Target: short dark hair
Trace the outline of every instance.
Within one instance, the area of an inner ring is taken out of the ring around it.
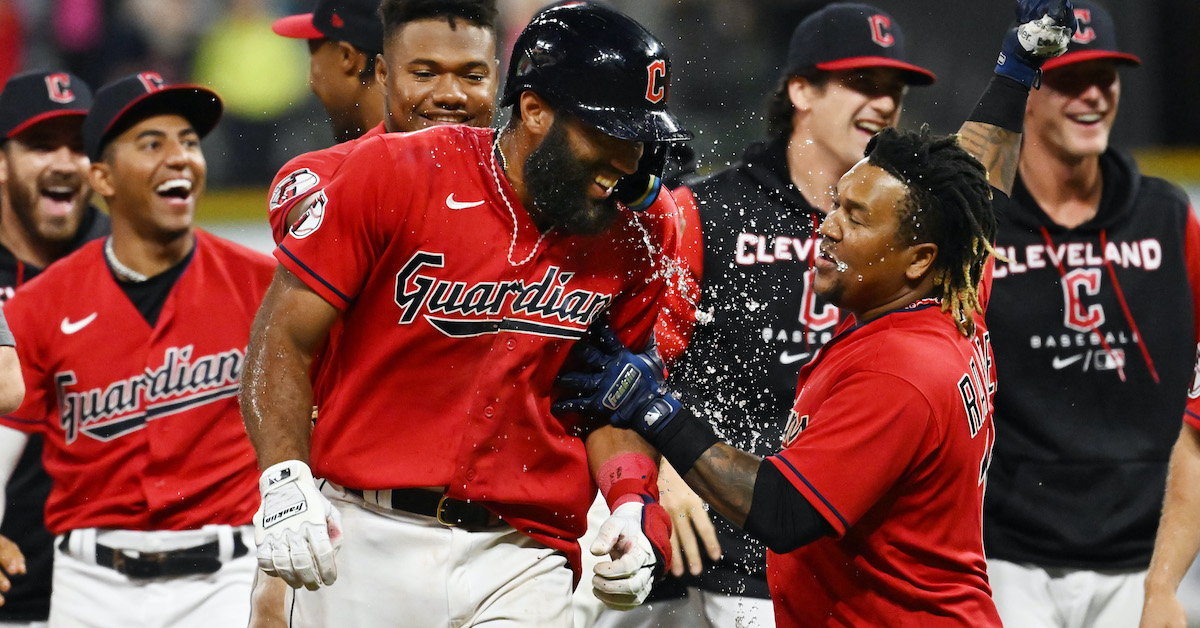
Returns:
[[[457,20],[461,19],[494,31],[497,17],[496,0],[383,0],[378,11],[383,21],[384,37],[385,41],[410,22],[423,19],[445,18],[452,29],[457,28]]]
[[[975,333],[971,312],[983,312],[978,299],[978,288],[997,228],[992,202],[991,188],[984,166],[960,146],[957,136],[933,136],[927,124],[917,132],[903,132],[891,127],[881,130],[868,144],[866,151],[869,163],[886,171],[904,183],[908,191],[905,204],[900,209],[898,238],[905,243],[916,244],[930,242],[937,245],[938,251],[934,266],[935,294],[942,299],[942,310],[951,312],[961,333],[968,338]]]
[[[789,83],[794,78],[803,78],[820,89],[824,89],[833,75],[829,72],[818,70],[791,74],[781,77],[773,93],[768,97],[766,109],[767,137],[772,140],[789,138],[794,128],[794,106],[791,102],[788,90]]]

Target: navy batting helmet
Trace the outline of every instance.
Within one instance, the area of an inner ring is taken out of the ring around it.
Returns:
[[[610,8],[580,1],[558,3],[538,13],[515,41],[501,102],[503,106],[514,105],[524,90],[534,91],[555,107],[568,111],[585,123],[612,137],[645,142],[689,140],[692,136],[667,109],[669,89],[670,61],[664,44],[636,21]]]

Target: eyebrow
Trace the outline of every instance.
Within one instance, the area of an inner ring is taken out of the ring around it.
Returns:
[[[165,138],[168,137],[168,133],[155,129],[148,129],[143,131],[136,136],[135,140],[140,140],[147,137]],[[192,136],[198,136],[198,134],[193,127],[189,127],[179,132],[178,137]]]
[[[452,64],[444,64],[439,61],[431,59],[412,59],[406,64],[410,66],[422,65],[420,66],[432,66],[440,68],[454,65]],[[489,64],[483,60],[473,60],[462,65],[470,69],[481,68],[488,68]]]

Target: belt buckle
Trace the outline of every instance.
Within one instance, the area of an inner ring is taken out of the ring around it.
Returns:
[[[445,494],[443,494],[438,502],[435,515],[438,522],[443,525],[449,527],[458,527],[458,522],[447,521],[444,517],[446,501],[450,498]]]

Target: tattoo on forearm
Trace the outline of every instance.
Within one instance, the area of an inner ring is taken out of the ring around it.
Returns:
[[[960,131],[960,143],[965,150],[978,159],[987,170],[991,184],[999,189],[1009,192],[1016,175],[1020,149],[1020,134],[988,124],[967,122]]]
[[[688,475],[688,483],[717,511],[739,526],[743,525],[751,505],[757,473],[761,459],[751,454],[741,451],[722,443],[711,448],[702,455]]]

